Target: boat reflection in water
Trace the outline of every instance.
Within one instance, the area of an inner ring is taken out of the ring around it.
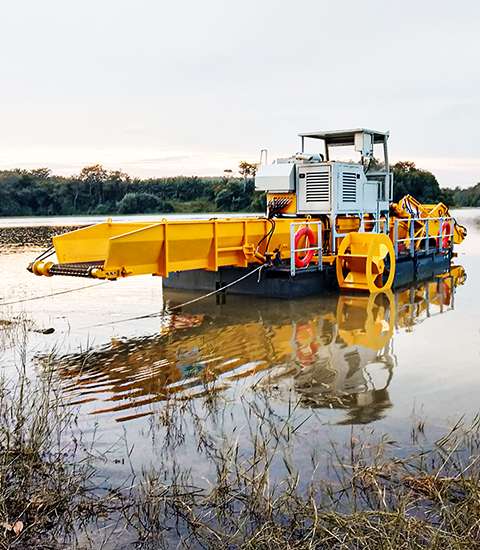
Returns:
[[[225,304],[215,303],[215,299],[203,300],[184,307],[182,312],[162,316],[158,332],[148,337],[112,340],[110,344],[84,353],[64,356],[59,360],[59,371],[64,383],[64,394],[74,403],[96,402],[94,413],[114,413],[119,422],[154,412],[151,403],[167,400],[172,395],[185,399],[202,396],[211,391],[221,391],[238,383],[240,379],[250,387],[269,388],[281,399],[284,387],[293,389],[302,407],[346,409],[346,416],[342,423],[367,423],[382,417],[391,405],[388,390],[396,362],[392,349],[392,337],[395,329],[413,330],[413,326],[433,315],[454,309],[454,288],[465,280],[465,271],[458,265],[449,273],[397,292],[388,291],[367,296],[329,296],[313,300],[277,301],[228,296]],[[179,303],[187,296],[176,293],[167,294],[173,311],[173,298]]]

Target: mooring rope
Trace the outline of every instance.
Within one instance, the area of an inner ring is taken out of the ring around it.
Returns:
[[[222,292],[254,274],[258,272],[258,283],[260,280],[261,271],[264,266],[264,263],[253,270],[237,279],[215,290],[196,298],[180,304],[171,307],[167,307],[160,311],[150,314],[123,319],[89,326],[84,328],[93,328],[131,321],[138,320],[160,316],[171,311],[199,301],[216,294]],[[4,303],[0,302],[0,306],[7,306],[31,301],[36,300],[49,298],[78,291],[100,286],[110,283],[112,281],[104,281],[95,284],[59,292],[51,294]]]
[[[180,308],[190,304],[196,302],[220,292],[222,292],[226,289],[232,286],[245,279],[257,271],[260,272],[264,265],[263,263],[254,270],[250,272],[238,279],[222,287],[195,299],[193,299],[182,304],[174,306],[167,309],[171,310]],[[259,279],[260,281],[260,276]]]
[[[258,272],[259,274],[258,283],[260,280],[261,271],[264,266],[264,263],[253,270],[232,282],[220,288],[196,298],[175,306],[165,308],[161,311],[145,315],[127,318],[89,326],[88,329],[111,325],[119,323],[156,317],[163,315],[175,309],[178,309],[190,304],[194,303],[221,292],[245,279]]]
[[[30,298],[4,303],[0,302],[0,306],[7,306],[36,300],[49,298],[64,294],[66,294],[95,287],[101,286],[110,282],[111,281],[105,281],[83,287],[59,292]]]

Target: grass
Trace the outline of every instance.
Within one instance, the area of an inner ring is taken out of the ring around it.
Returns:
[[[480,438],[478,419],[467,430],[458,424],[443,438],[425,450],[401,459],[395,457],[393,442],[386,440],[358,439],[353,428],[349,445],[341,449],[332,444],[328,467],[312,453],[310,465],[295,465],[288,449],[302,443],[291,424],[292,417],[280,419],[270,411],[267,402],[263,409],[249,402],[246,417],[250,418],[248,447],[237,438],[222,432],[221,437],[196,433],[199,453],[214,465],[215,477],[202,484],[172,458],[169,463],[144,471],[138,484],[129,496],[129,503],[124,509],[127,523],[137,531],[139,548],[171,548],[174,541],[180,548],[237,549],[398,549],[455,549],[480,547],[480,470],[478,466]],[[169,411],[171,416],[186,414],[184,405]],[[180,419],[169,418],[169,429],[183,425]],[[205,427],[207,417],[197,417],[196,423]],[[329,470],[328,479],[319,473]],[[195,416],[194,408],[189,408],[188,414]]]
[[[0,385],[0,548],[47,548],[58,549],[74,544],[81,525],[95,517],[107,503],[96,494],[96,487],[90,482],[95,469],[91,461],[77,458],[80,442],[72,433],[75,422],[75,411],[65,407],[62,401],[60,384],[56,376],[53,356],[45,360],[37,376],[32,377],[27,368],[28,356],[28,339],[32,324],[27,319],[15,319],[13,323],[3,323],[2,351],[13,348],[15,359],[15,375],[8,379],[3,371]]]
[[[381,437],[368,427],[352,427],[348,442],[320,448],[314,430],[322,427],[314,412],[299,408],[292,402],[282,415],[274,408],[272,396],[260,388],[240,397],[236,404],[226,402],[212,380],[205,381],[204,397],[190,400],[173,396],[151,418],[151,431],[159,443],[158,461],[136,473],[130,463],[125,467],[125,483],[121,486],[100,480],[103,456],[95,450],[95,440],[87,451],[76,423],[76,409],[64,406],[54,354],[44,360],[36,375],[32,377],[28,346],[31,324],[26,319],[2,324],[2,350],[15,349],[16,376],[0,380],[0,548],[101,548],[186,548],[240,550],[314,549],[318,550],[421,549],[451,549],[480,548],[480,423],[477,418],[468,426],[459,421],[443,438],[428,443],[428,423],[415,416],[411,431],[412,451],[408,453],[387,437]],[[102,527],[104,534],[101,540],[90,533]],[[298,458],[296,449],[311,449]]]

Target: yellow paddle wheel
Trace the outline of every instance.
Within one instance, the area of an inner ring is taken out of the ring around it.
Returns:
[[[395,255],[392,242],[388,236],[384,234],[350,232],[341,242],[337,256],[336,267],[337,280],[341,289],[348,290],[361,290],[373,293],[386,290],[391,287],[395,274]]]

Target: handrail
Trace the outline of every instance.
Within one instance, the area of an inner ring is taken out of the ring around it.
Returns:
[[[365,232],[365,224],[374,224],[374,228],[367,232],[376,233],[388,233],[388,219],[383,217],[378,218],[370,219],[361,218],[360,225],[358,231],[359,232]]]
[[[453,217],[439,217],[435,218],[429,217],[424,218],[395,218],[394,223],[394,241],[395,257],[398,258],[399,254],[399,243],[408,243],[405,247],[409,252],[410,256],[414,256],[415,253],[416,243],[425,240],[425,251],[436,250],[441,252],[453,249],[454,227],[455,221]],[[398,227],[399,223],[408,224],[408,228],[409,236],[404,238],[398,238]],[[429,235],[429,228],[430,222],[439,221],[439,233],[436,235]],[[415,222],[425,223],[421,229],[421,235],[415,236],[414,229]],[[441,231],[446,220],[449,224],[450,232],[445,234]],[[430,246],[430,239],[434,238],[438,240],[438,246],[434,247]],[[443,239],[448,237],[450,245],[446,247],[443,246]]]
[[[295,264],[295,254],[298,252],[305,252],[313,250],[318,252],[318,260],[316,269],[320,271],[323,267],[322,262],[322,222],[320,221],[311,222],[292,222],[290,228],[290,259],[291,275],[295,276],[296,272],[308,269],[308,266],[303,268],[297,268]],[[311,225],[317,225],[318,233],[318,242],[317,246],[310,246],[307,248],[303,248],[295,249],[295,235],[296,233],[295,226],[304,226],[308,227]]]

